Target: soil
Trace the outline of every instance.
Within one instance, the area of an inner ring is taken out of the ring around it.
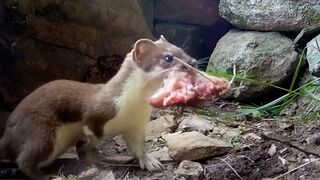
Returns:
[[[196,161],[202,164],[204,171],[204,179],[220,180],[227,179],[234,180],[238,179],[251,180],[257,180],[267,178],[275,178],[280,175],[284,175],[278,179],[292,180],[301,179],[320,179],[320,161],[309,162],[320,157],[320,120],[316,119],[311,122],[305,123],[298,119],[281,117],[272,119],[258,119],[246,118],[238,120],[213,117],[211,118],[217,125],[222,124],[232,128],[241,128],[242,133],[230,140],[235,147],[232,151],[220,157],[213,157]],[[125,146],[121,140],[109,138],[105,142],[100,148],[104,161],[108,161],[109,164],[103,167],[99,167],[91,177],[86,179],[101,179],[111,172],[116,179],[178,179],[174,172],[179,163],[174,161],[162,162],[165,166],[164,172],[149,172],[139,169],[138,163],[129,155]],[[62,174],[72,180],[73,175],[77,176],[85,172],[89,173],[92,168],[86,164],[77,160],[74,150],[72,150],[45,171],[55,174]],[[182,116],[188,116],[191,112],[195,112],[200,109],[226,113],[232,112],[237,108],[237,104],[226,102],[218,102],[214,104],[203,104],[199,107],[186,107],[182,110],[178,108],[174,109],[156,110],[153,114],[152,119],[169,114],[173,114],[178,118]],[[147,142],[147,147],[148,151],[153,151],[162,147],[166,144],[161,141],[159,142]],[[6,172],[7,168],[2,165],[0,172],[3,178],[15,173],[14,166],[10,167],[11,169],[10,173]],[[287,172],[303,164],[307,164],[290,173]],[[110,163],[112,158],[117,160],[118,164]]]

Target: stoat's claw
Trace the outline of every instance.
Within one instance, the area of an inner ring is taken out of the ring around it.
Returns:
[[[162,164],[158,160],[154,158],[149,156],[149,155],[146,154],[144,155],[143,156],[139,158],[139,162],[141,169],[147,169],[149,171],[163,171],[164,169]]]

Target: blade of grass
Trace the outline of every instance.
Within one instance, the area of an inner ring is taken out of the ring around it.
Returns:
[[[248,113],[257,111],[261,113],[262,114],[269,113],[273,115],[279,115],[279,109],[282,108],[283,105],[287,105],[299,96],[304,96],[304,91],[310,86],[314,86],[313,82],[318,82],[320,78],[317,78],[309,82],[298,88],[290,93],[284,95],[271,102],[268,103],[262,106],[256,107],[245,107],[243,106],[237,111],[241,113],[237,115],[248,115]],[[279,105],[280,102],[284,102],[284,103]]]
[[[231,79],[233,76],[235,80],[240,81],[244,81],[249,82],[254,84],[270,86],[271,87],[282,90],[287,92],[291,92],[288,89],[284,88],[281,87],[270,83],[268,83],[261,81],[248,78],[244,77],[236,76],[225,73],[217,72],[211,72],[213,71],[207,72],[208,75],[217,76],[218,76]]]

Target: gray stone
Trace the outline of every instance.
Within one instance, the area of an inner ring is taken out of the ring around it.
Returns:
[[[320,77],[320,35],[319,35],[313,39],[308,43],[307,44],[307,59],[309,67],[309,72],[313,74],[312,75],[319,77]]]
[[[281,83],[293,73],[295,69],[294,65],[297,63],[297,54],[294,50],[293,42],[289,39],[276,32],[260,32],[231,30],[219,40],[215,49],[210,58],[209,63],[207,68],[207,72],[216,72],[226,74],[233,75],[234,66],[236,67],[237,75],[263,82],[277,85]],[[245,100],[255,98],[270,91],[271,87],[266,85],[256,84],[245,81],[241,83],[237,82],[233,86],[241,88],[236,88],[232,91],[231,96],[239,100]]]
[[[316,146],[320,146],[320,133],[316,133],[314,134],[313,134],[309,137],[306,139],[306,142],[311,145]]]
[[[228,152],[232,149],[232,146],[226,142],[208,137],[198,132],[193,131],[189,132],[181,133],[179,132],[171,134],[165,135],[164,138],[166,141],[169,148],[169,154],[173,159],[178,160],[195,160],[202,159],[207,157],[219,155],[224,154]]]
[[[189,115],[191,116],[184,117],[179,125],[177,129],[179,131],[185,132],[196,131],[201,133],[205,135],[209,133],[209,132],[213,130],[213,125],[212,121],[207,120],[196,115]]]
[[[143,1],[127,0],[126,3],[116,0],[95,0],[91,1],[81,0],[77,1],[35,0],[27,0],[23,1],[18,1],[17,8],[23,13],[27,15],[27,31],[34,37],[42,41],[77,50],[83,54],[96,58],[109,54],[125,55],[131,49],[132,45],[137,39],[144,38],[153,38],[152,34],[145,17],[142,9],[139,3],[143,3]]]
[[[197,26],[193,25],[182,24],[166,23],[160,23],[155,25],[154,33],[156,37],[160,37],[160,35],[164,35],[167,40],[181,48],[186,52],[190,54],[192,57],[196,58],[200,58],[204,52],[203,51],[205,48],[205,42],[206,34],[203,29]]]
[[[176,174],[178,178],[184,178],[188,180],[195,180],[202,179],[204,176],[204,171],[201,164],[200,163],[187,160],[185,160],[181,162],[175,171],[175,175]]]
[[[242,137],[247,140],[250,140],[259,141],[263,139],[258,135],[253,133],[248,133],[242,136]]]
[[[145,131],[146,137],[146,141],[155,141],[160,137],[164,134],[173,132],[173,129],[177,126],[174,120],[174,116],[170,115],[164,115],[166,116],[162,116],[155,120],[148,122],[147,126],[146,127],[146,133]]]
[[[168,22],[172,22],[189,24],[204,25],[210,25],[214,24],[219,17],[218,10],[218,1],[214,0],[187,0],[189,1],[181,0],[156,0],[154,9],[155,19]]]
[[[226,139],[228,140],[238,136],[241,134],[241,130],[240,132],[239,128],[232,128],[225,126],[217,126],[213,128],[212,133],[211,133],[207,136],[212,137],[223,137],[221,138]]]
[[[168,147],[164,146],[165,147],[162,147],[159,149],[150,153],[150,156],[155,158],[156,159],[160,161],[172,161],[172,159],[169,154],[169,150]]]
[[[315,24],[320,23],[320,0],[305,0],[301,1],[297,0],[275,0],[271,2],[268,0],[250,0],[246,1],[238,0],[221,0],[219,6],[219,10],[221,15],[229,21],[235,26],[241,29],[246,29],[268,31],[300,31],[306,26]]]
[[[80,179],[85,179],[100,180],[104,179],[105,180],[115,180],[115,178],[111,170],[103,170],[96,168],[91,168],[84,171],[82,172],[76,177]]]

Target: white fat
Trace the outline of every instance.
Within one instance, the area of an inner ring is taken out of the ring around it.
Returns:
[[[44,167],[52,162],[59,156],[63,153],[71,146],[75,144],[77,140],[84,136],[83,131],[83,126],[82,122],[77,122],[75,123],[68,123],[64,124],[56,131],[56,135],[53,152],[51,154],[45,161],[39,164],[39,167]]]
[[[115,100],[116,105],[118,112],[115,117],[107,122],[104,127],[104,134],[108,136],[113,136],[121,134],[128,132],[137,128],[144,128],[146,123],[149,121],[151,114],[152,108],[148,101],[149,91],[148,87],[143,86],[145,83],[146,79],[148,79],[148,75],[139,68],[132,73],[130,78],[126,82],[123,87],[122,95]]]

